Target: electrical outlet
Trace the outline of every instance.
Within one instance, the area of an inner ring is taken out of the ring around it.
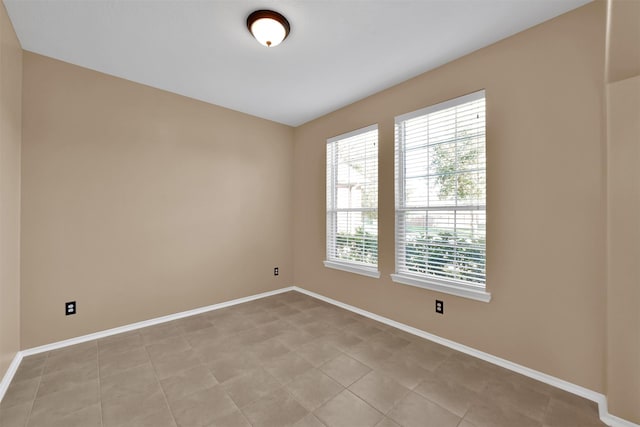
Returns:
[[[76,302],[76,301],[65,302],[65,315],[72,315],[76,314],[77,307]]]
[[[441,314],[445,313],[444,312],[444,302],[441,300],[436,300],[435,303],[435,309],[436,313]]]
[[[274,276],[278,276],[279,274],[279,269],[278,267],[274,267]]]

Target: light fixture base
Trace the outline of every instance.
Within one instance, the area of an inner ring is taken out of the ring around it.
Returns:
[[[290,29],[290,25],[287,19],[280,13],[270,10],[258,10],[251,13],[247,18],[247,27],[251,34],[263,45],[267,47],[274,47],[281,43],[289,35]]]

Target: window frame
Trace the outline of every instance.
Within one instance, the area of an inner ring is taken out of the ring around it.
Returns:
[[[334,161],[329,162],[329,148],[331,144],[335,144],[346,139],[374,131],[376,132],[376,167],[379,167],[379,129],[378,124],[374,124],[327,139],[326,146],[326,189],[325,193],[326,207],[326,228],[325,232],[326,252],[326,257],[323,263],[325,267],[353,273],[375,278],[380,278],[380,273],[378,268],[379,260],[379,217],[378,219],[379,205],[378,199],[379,191],[379,169],[375,171],[376,204],[375,208],[339,208],[336,206],[330,206],[329,195],[330,188],[333,193],[331,199],[336,205],[337,195],[337,163]],[[356,261],[341,259],[331,255],[335,252],[337,229],[337,216],[338,212],[376,212],[376,265]]]
[[[423,273],[412,273],[406,271],[406,245],[404,235],[400,236],[402,228],[401,217],[412,210],[406,206],[407,199],[405,190],[406,186],[405,170],[406,158],[405,142],[400,133],[399,127],[408,120],[429,115],[447,109],[482,99],[486,99],[485,89],[452,99],[395,117],[394,155],[395,165],[395,263],[395,273],[390,276],[394,282],[486,302],[491,301],[491,296],[486,287],[486,263],[485,267],[485,280],[482,285],[460,280],[437,277],[431,274]],[[485,103],[484,144],[484,172],[486,177],[487,166],[486,153],[486,105]],[[414,211],[424,210],[426,212],[438,210],[428,204],[423,209],[413,208]],[[478,206],[485,214],[486,222],[486,190],[485,188],[484,204]],[[451,211],[458,213],[458,206],[445,206]],[[486,238],[483,247],[486,261]],[[426,146],[433,146],[427,142]],[[460,140],[456,139],[456,143]]]

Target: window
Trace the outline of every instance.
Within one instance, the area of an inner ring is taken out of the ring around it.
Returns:
[[[378,132],[377,124],[329,139],[327,143],[327,237],[327,259],[323,264],[328,267],[366,275],[378,278],[380,274],[377,269],[378,257]]]
[[[484,90],[397,117],[395,121],[396,201],[396,273],[391,276],[394,281],[488,302],[491,296],[485,291],[486,215],[485,98]]]

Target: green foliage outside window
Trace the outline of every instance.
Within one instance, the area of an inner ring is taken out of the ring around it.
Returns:
[[[357,227],[355,234],[343,233],[338,233],[336,237],[336,252],[339,259],[359,262],[373,265],[377,264],[378,252],[377,237],[373,234],[366,231],[361,227]]]
[[[480,151],[478,145],[468,136],[466,131],[461,131],[453,150],[449,144],[439,145],[435,145],[433,151],[432,166],[437,173],[437,181],[440,186],[439,193],[440,200],[445,200],[454,196],[457,200],[472,200],[480,198],[483,193],[483,189],[478,186],[477,178],[473,175],[462,173],[477,167]]]
[[[420,234],[416,239],[408,242],[405,249],[406,265],[409,271],[426,274],[449,279],[462,279],[477,283],[484,283],[485,259],[485,238],[473,238],[457,237],[449,232],[440,232],[433,235]]]
[[[421,233],[414,240],[408,241],[405,249],[406,265],[409,271],[450,279],[456,279],[481,284],[485,284],[485,239],[471,233],[466,236],[442,230],[431,230]],[[437,174],[436,182],[440,185],[438,196],[442,200],[453,199],[458,201],[484,199],[484,188],[480,186],[476,176],[464,172],[477,167],[481,152],[479,146],[468,136],[466,131],[461,131],[457,138],[454,150],[447,144],[435,145],[431,162]],[[473,219],[474,212],[469,212]]]

